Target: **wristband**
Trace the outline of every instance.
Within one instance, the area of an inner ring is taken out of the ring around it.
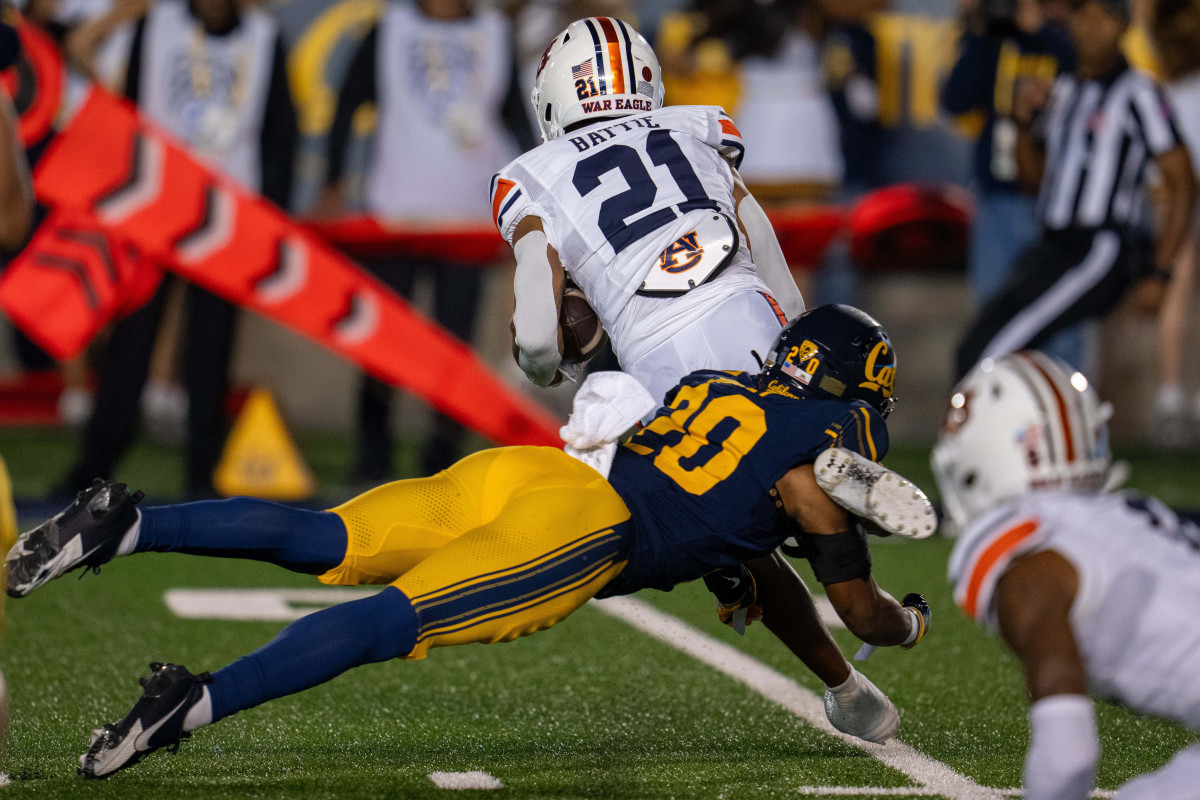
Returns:
[[[911,629],[907,638],[902,642],[902,646],[914,644],[918,638],[921,632],[921,616],[920,611],[914,608],[905,606],[905,610],[911,613]]]

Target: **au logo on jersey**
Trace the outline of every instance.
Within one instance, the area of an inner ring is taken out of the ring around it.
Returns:
[[[895,368],[894,357],[887,342],[882,341],[876,343],[868,357],[864,369],[865,381],[859,384],[859,388],[864,388],[880,392],[885,398],[891,397],[894,387]]]
[[[684,272],[694,267],[700,260],[704,253],[704,248],[698,244],[698,234],[695,230],[682,236],[664,250],[658,260],[658,268],[666,272],[673,274]]]

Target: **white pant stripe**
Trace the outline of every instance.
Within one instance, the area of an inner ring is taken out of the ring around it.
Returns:
[[[1040,332],[1077,302],[1109,273],[1120,251],[1121,244],[1119,235],[1113,231],[1103,230],[1096,233],[1092,246],[1083,260],[1069,270],[1043,294],[1013,317],[987,344],[980,358],[994,359],[1023,348]]]

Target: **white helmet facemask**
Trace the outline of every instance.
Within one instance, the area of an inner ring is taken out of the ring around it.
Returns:
[[[572,23],[550,43],[541,60],[531,97],[544,142],[555,139],[573,124],[591,119],[615,117],[655,110],[661,107],[664,93],[659,63],[651,47],[639,33],[621,20],[608,17],[589,17]]]
[[[1111,460],[1106,422],[1111,415],[1111,406],[1101,403],[1083,375],[1059,360],[1031,350],[981,362],[955,388],[931,460],[945,514],[946,532],[954,536],[976,517],[1001,502],[1035,490],[1096,491],[1102,490]]]

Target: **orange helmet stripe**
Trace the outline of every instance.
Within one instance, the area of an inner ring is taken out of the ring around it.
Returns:
[[[597,20],[605,38],[608,67],[610,78],[610,92],[615,93],[631,93],[626,77],[621,51],[620,41],[612,19],[605,17],[598,17]]]
[[[1023,352],[1017,354],[1026,361],[1042,376],[1054,396],[1065,442],[1065,452],[1067,463],[1074,462],[1076,458],[1074,434],[1066,401],[1055,382],[1035,357]]]

